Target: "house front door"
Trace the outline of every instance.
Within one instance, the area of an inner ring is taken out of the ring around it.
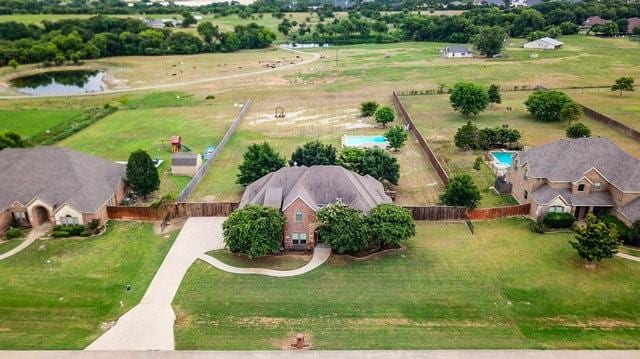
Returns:
[[[589,208],[590,207],[582,206],[578,206],[575,208],[575,212],[574,214],[577,220],[583,220],[586,216],[588,214]]]

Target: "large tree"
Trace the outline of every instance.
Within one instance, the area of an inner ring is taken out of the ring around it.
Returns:
[[[408,133],[403,127],[399,126],[391,126],[386,132],[384,136],[389,143],[390,147],[397,151],[402,147],[403,147],[408,138]]]
[[[621,244],[618,232],[614,224],[608,224],[591,214],[587,216],[585,225],[578,228],[575,235],[575,241],[570,242],[571,246],[577,251],[579,256],[585,259],[591,264],[595,261],[601,261],[602,259],[611,258],[617,253],[617,249]]]
[[[560,113],[563,107],[574,100],[561,91],[551,90],[549,91],[536,91],[531,94],[525,102],[525,104],[528,110],[536,119],[544,121],[555,121],[560,119]]]
[[[566,129],[566,134],[568,138],[573,138],[571,139],[586,137],[590,137],[591,135],[591,130],[589,127],[582,123],[579,122],[574,124]]]
[[[461,174],[451,178],[445,188],[445,192],[441,195],[440,200],[442,204],[452,206],[463,206],[474,209],[479,205],[481,198],[481,194],[471,175],[467,174]]]
[[[338,156],[338,164],[347,169],[355,172],[361,175],[369,175],[378,180],[385,180],[397,186],[400,174],[399,170],[400,168],[396,158],[393,157],[383,150],[377,147],[363,149],[347,147],[342,150]]]
[[[473,42],[477,50],[482,54],[490,58],[500,53],[504,45],[504,41],[507,35],[506,31],[501,26],[494,26],[490,27],[486,26],[481,28],[478,33],[478,34],[473,37]]]
[[[323,242],[329,245],[332,249],[338,253],[354,253],[362,250],[367,247],[369,238],[366,219],[363,213],[353,208],[349,207],[340,201],[336,203],[326,206],[317,211],[317,216],[319,223],[319,235]]]
[[[379,106],[379,104],[375,101],[366,101],[362,103],[360,109],[362,117],[370,117],[374,115]]]
[[[470,150],[478,148],[479,135],[479,131],[478,127],[469,120],[466,124],[459,128],[454,136],[454,143],[456,147],[465,150]]]
[[[395,116],[393,108],[388,106],[383,106],[378,108],[375,112],[375,118],[376,122],[381,124],[385,127],[387,123],[392,122],[395,118]]]
[[[207,21],[202,21],[197,26],[197,32],[203,39],[207,44],[211,44],[216,39],[220,37],[220,32],[218,26],[214,26],[211,22]]]
[[[317,140],[305,143],[302,147],[297,147],[295,151],[292,153],[289,165],[305,166],[324,165],[336,165],[336,148],[330,144],[324,144]]]
[[[249,205],[233,212],[223,224],[223,233],[224,241],[228,249],[234,253],[241,253],[246,254],[249,258],[253,258],[267,255],[277,253],[281,246],[285,222],[284,218],[278,209],[261,206]]]
[[[184,12],[181,14],[183,18],[181,24],[182,27],[188,27],[197,23],[197,21],[193,15],[189,12]]]
[[[583,112],[582,108],[579,104],[574,101],[565,104],[560,111],[559,116],[560,120],[566,121],[570,127],[572,122],[577,121],[582,117]]]
[[[9,130],[8,132],[4,133],[0,133],[0,150],[7,148],[22,148],[27,146],[27,142],[18,134]]]
[[[131,153],[128,160],[126,168],[126,182],[129,187],[135,194],[144,198],[159,188],[160,182],[159,175],[155,164],[147,152],[142,150],[138,150]]]
[[[489,97],[487,91],[484,87],[473,83],[463,82],[457,82],[453,88],[450,97],[450,103],[455,110],[460,111],[465,116],[476,115],[485,110],[489,102]]]
[[[240,173],[238,174],[237,183],[246,186],[269,173],[277,170],[285,166],[286,162],[284,158],[277,152],[266,142],[259,144],[251,144],[243,156],[243,162],[239,167]]]
[[[398,246],[400,242],[408,239],[415,235],[415,224],[411,212],[403,208],[390,203],[388,204],[381,204],[372,209],[367,221],[372,240],[383,246],[390,247]]]
[[[630,77],[621,77],[617,79],[616,79],[614,84],[611,87],[611,91],[618,91],[620,92],[620,96],[622,96],[623,91],[634,91],[634,79]]]

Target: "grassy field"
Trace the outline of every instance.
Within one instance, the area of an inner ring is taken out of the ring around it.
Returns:
[[[23,239],[12,239],[10,240],[0,240],[0,254],[6,253],[16,247],[21,243]]]
[[[115,161],[126,161],[130,153],[138,149],[142,149],[148,152],[152,158],[159,156],[164,162],[159,168],[161,179],[160,195],[171,193],[175,195],[181,191],[188,181],[188,177],[170,175],[171,151],[169,140],[172,135],[180,135],[184,144],[191,148],[194,153],[202,154],[206,146],[210,144],[215,146],[222,137],[239,110],[232,102],[210,101],[177,92],[151,93],[143,97],[135,97],[125,102],[122,109],[84,130],[62,141],[60,145]]]
[[[310,255],[289,255],[267,256],[251,259],[243,255],[231,253],[227,250],[218,250],[207,253],[210,255],[226,264],[237,267],[246,268],[264,268],[278,270],[290,270],[299,268],[308,263],[311,257]]]
[[[470,173],[474,175],[477,183],[483,191],[483,207],[506,204],[513,204],[513,198],[498,196],[488,189],[493,183],[495,177],[486,165],[479,174],[471,168],[477,156],[481,155],[482,151],[461,151],[454,146],[453,138],[458,128],[464,125],[468,120],[451,108],[448,95],[404,96],[403,100],[414,121],[434,150],[449,174]],[[523,136],[521,142],[527,148],[538,146],[557,140],[566,138],[565,132],[567,124],[563,122],[546,122],[535,120],[526,110],[524,103],[530,92],[503,92],[503,103],[493,107],[471,119],[478,127],[495,127],[506,124],[513,128],[520,130]],[[585,117],[580,120],[592,129],[592,135],[608,137],[628,152],[636,156],[640,156],[640,146],[631,138],[594,120]],[[508,112],[507,107],[513,108]]]
[[[612,92],[607,88],[603,89],[571,90],[566,92],[579,102],[597,111],[613,118],[637,130],[640,130],[640,87],[633,92],[625,92],[621,97],[618,92]]]
[[[235,183],[238,165],[242,162],[242,156],[250,144],[267,141],[275,147],[285,158],[289,158],[294,149],[308,141],[317,139],[341,149],[341,137],[346,134],[383,134],[385,129],[376,127],[373,120],[361,118],[358,111],[359,102],[355,102],[351,99],[343,99],[332,97],[309,99],[299,98],[283,99],[276,103],[258,102],[253,104],[247,117],[238,128],[222,153],[191,197],[192,200],[219,201],[238,201],[242,193],[242,187]],[[400,162],[401,174],[397,197],[399,203],[412,204],[435,204],[442,189],[433,169],[419,149],[414,139],[410,139],[406,147],[400,153],[392,154]],[[282,105],[287,111],[285,119],[275,119],[274,114],[276,105]]]
[[[0,132],[11,131],[15,132],[25,137],[29,137],[46,131],[48,129],[67,121],[71,120],[80,115],[82,111],[70,109],[49,109],[45,110],[39,109],[25,109],[23,110],[0,110]]]
[[[82,349],[102,333],[101,325],[116,319],[138,303],[175,238],[175,233],[161,237],[153,234],[151,224],[119,222],[110,224],[106,234],[84,239],[61,239],[38,241],[17,255],[0,262],[0,293],[0,332],[0,349]],[[124,289],[126,284],[132,284],[132,291],[127,293]]]
[[[296,333],[305,333],[314,349],[354,349],[509,348],[566,349],[640,348],[640,320],[637,315],[637,295],[640,285],[635,279],[640,273],[640,264],[615,258],[601,263],[595,271],[587,269],[568,243],[572,234],[562,233],[540,235],[530,232],[527,219],[476,222],[476,234],[472,237],[464,224],[419,223],[416,237],[409,241],[406,253],[360,262],[334,257],[325,265],[306,275],[286,279],[224,273],[200,261],[189,270],[174,302],[178,317],[175,328],[177,349],[283,349],[292,342]]]

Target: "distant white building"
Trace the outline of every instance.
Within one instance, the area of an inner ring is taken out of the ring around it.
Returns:
[[[550,37],[546,37],[526,43],[522,46],[527,49],[557,49],[563,46],[563,43]]]
[[[450,45],[445,47],[441,51],[441,56],[445,58],[473,58],[473,53],[468,47],[460,45]]]

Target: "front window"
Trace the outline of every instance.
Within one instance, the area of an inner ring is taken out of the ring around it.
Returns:
[[[579,192],[583,192],[585,189],[585,185],[583,184],[579,184],[577,190]]]
[[[13,212],[14,219],[18,222],[25,223],[23,222],[27,222],[27,219],[26,212],[22,211],[17,211],[19,212]]]
[[[292,241],[293,245],[305,245],[307,241],[307,234],[305,233],[293,233],[292,236]]]
[[[78,219],[69,215],[61,217],[59,219],[61,225],[66,226],[78,225]]]
[[[303,213],[300,211],[296,211],[295,214],[295,221],[298,222],[302,222],[303,220]]]
[[[527,180],[529,176],[529,170],[527,169],[525,169],[524,175],[524,179]]]
[[[602,187],[602,183],[600,182],[596,182],[594,185],[595,190],[601,190]]]
[[[564,207],[562,206],[550,206],[548,210],[549,213],[563,213],[564,211]]]

